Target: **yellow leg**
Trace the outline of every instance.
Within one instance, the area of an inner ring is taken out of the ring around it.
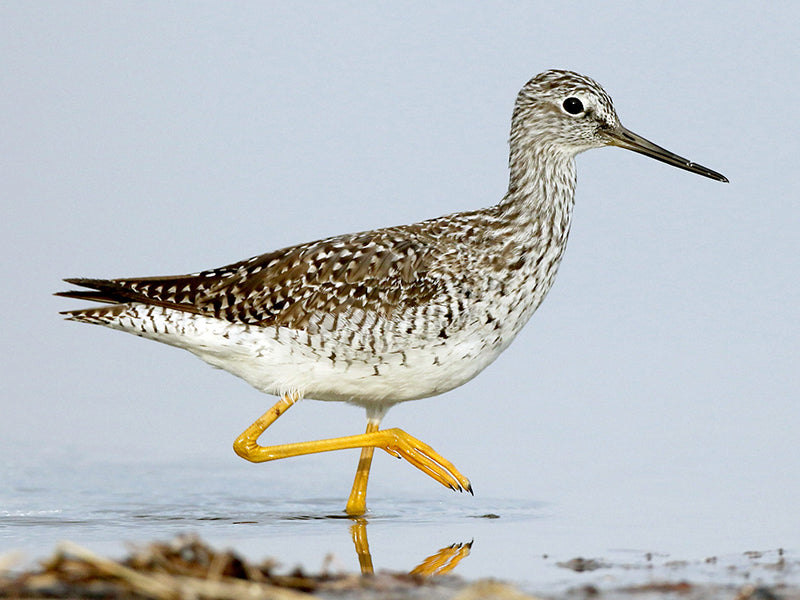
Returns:
[[[431,447],[403,431],[395,428],[368,432],[363,434],[330,439],[270,446],[260,446],[257,441],[261,434],[300,398],[298,394],[286,394],[270,409],[242,433],[234,443],[234,451],[243,458],[252,462],[264,462],[284,458],[343,449],[362,448],[381,448],[393,456],[404,459],[443,485],[457,491],[472,491],[470,482],[448,461],[436,452]]]
[[[356,474],[351,492],[345,509],[347,514],[351,516],[362,516],[366,511],[366,499],[367,485],[374,451],[374,447],[364,447],[362,450]],[[379,427],[379,420],[369,420],[366,429],[367,434],[377,431]]]

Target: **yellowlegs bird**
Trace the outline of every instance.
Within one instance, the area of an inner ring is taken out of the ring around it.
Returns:
[[[332,237],[263,254],[224,267],[181,276],[111,279],[66,279],[89,290],[64,291],[59,295],[111,304],[107,306],[65,312],[68,319],[103,325],[188,350],[210,364],[239,376],[257,389],[281,399],[236,439],[234,449],[242,458],[257,462],[342,449],[363,449],[345,512],[354,516],[365,513],[367,483],[374,447],[402,458],[447,487],[472,492],[470,481],[428,445],[399,429],[378,429],[388,409],[397,403],[438,395],[468,382],[499,356],[533,314],[552,285],[570,232],[576,177],[574,158],[581,151],[609,145],[622,147],[717,181],[728,181],[722,175],[661,148],[622,126],[608,94],[593,80],[570,71],[550,70],[533,77],[520,91],[512,114],[508,191],[498,204],[483,209],[456,213],[418,223]],[[262,447],[256,440],[277,418],[302,398],[346,402],[366,408],[367,432],[346,437]]]

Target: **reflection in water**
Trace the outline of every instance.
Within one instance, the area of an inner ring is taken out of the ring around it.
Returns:
[[[434,554],[426,558],[416,567],[409,573],[423,576],[442,575],[448,573],[454,569],[462,559],[469,555],[473,540],[468,543],[457,543],[441,549]]]
[[[354,518],[350,530],[357,555],[362,575],[373,574],[374,572],[371,554],[369,548],[366,529],[367,523],[366,519],[362,518]]]
[[[470,552],[473,541],[467,543],[455,543],[440,550],[424,559],[421,563],[411,570],[410,574],[426,577],[446,574],[453,570]],[[362,575],[369,575],[374,573],[374,569],[367,536],[367,520],[363,518],[354,518],[350,530],[352,538],[358,558],[360,568]]]

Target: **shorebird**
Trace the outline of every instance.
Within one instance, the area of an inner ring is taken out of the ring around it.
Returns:
[[[518,94],[512,115],[508,190],[499,203],[483,209],[455,213],[417,223],[337,236],[274,251],[223,267],[180,276],[110,279],[73,278],[64,280],[87,289],[62,292],[58,295],[111,304],[106,306],[66,311],[67,319],[103,325],[188,350],[210,364],[240,377],[259,390],[281,399],[234,441],[234,452],[255,463],[339,449],[362,448],[353,487],[345,508],[348,515],[362,515],[366,509],[367,480],[375,447],[405,460],[448,488],[473,493],[469,480],[431,447],[400,429],[378,429],[383,417],[394,404],[438,395],[468,382],[499,356],[534,313],[552,286],[570,231],[576,179],[575,155],[602,146],[618,146],[717,181],[728,182],[724,176],[662,148],[623,127],[608,94],[593,79],[565,70],[548,70],[531,79]],[[364,407],[367,419],[366,433],[330,439],[270,446],[258,445],[259,436],[280,416],[301,398],[345,402]]]

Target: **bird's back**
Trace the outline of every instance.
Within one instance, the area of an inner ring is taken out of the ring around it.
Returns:
[[[241,376],[263,391],[278,393],[300,383],[308,397],[356,401],[361,397],[403,400],[428,396],[454,388],[478,373],[505,348],[547,291],[526,289],[538,286],[530,271],[546,251],[545,235],[522,242],[509,233],[514,227],[496,206],[488,209],[453,214],[419,223],[333,237],[272,252],[220,268],[182,276],[102,280],[73,278],[70,282],[90,289],[68,292],[63,295],[113,304],[109,306],[70,311],[67,318],[109,326],[190,350],[208,362]],[[320,384],[306,374],[319,371]],[[351,375],[352,386],[342,384]]]

